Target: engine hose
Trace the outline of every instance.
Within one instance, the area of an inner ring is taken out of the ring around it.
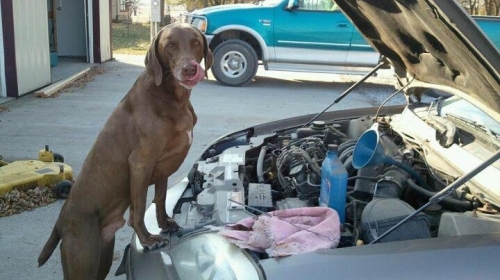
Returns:
[[[344,142],[339,145],[338,146],[338,153],[339,155],[343,153],[344,150],[351,146],[353,146],[357,143],[358,139],[353,139]]]
[[[351,174],[353,169],[354,169],[353,164],[352,166],[353,158],[351,154],[343,163],[344,167],[348,173],[349,174]]]
[[[347,158],[351,156],[352,156],[353,152],[355,148],[355,146],[354,145],[347,148],[341,153],[339,153],[339,159],[343,164]]]
[[[403,163],[397,161],[393,158],[389,157],[385,157],[385,163],[391,164],[395,166],[400,168],[405,171],[418,181],[419,183],[423,185],[427,188],[427,184],[426,183],[420,175],[414,170],[410,168],[411,167]]]
[[[290,152],[290,156],[295,157],[295,156],[299,156],[303,158],[309,165],[309,166],[313,172],[314,172],[319,176],[321,176],[321,168],[317,162],[313,161],[309,155],[308,156],[307,152],[301,149],[296,149]]]
[[[474,208],[473,207],[472,203],[468,201],[464,201],[449,197],[445,197],[441,200],[440,204],[452,210],[458,211],[462,212],[471,210]],[[410,187],[414,190],[423,195],[429,198],[435,195],[437,193],[425,189],[416,184],[413,180],[407,178],[407,182]]]
[[[354,228],[357,228],[358,215],[357,202],[358,201],[354,200],[352,206],[353,204],[353,213],[354,217],[353,220],[353,224]]]
[[[264,161],[267,150],[267,146],[264,145],[261,149],[258,157],[257,164],[257,171],[256,169],[258,181],[259,183],[263,183],[264,181],[264,173],[263,169]]]
[[[375,177],[361,176],[353,176],[348,178],[348,181],[356,180],[360,179],[361,180],[367,180],[372,182],[376,182],[380,180],[380,177],[379,176]]]
[[[307,177],[307,184],[310,186],[317,187],[318,191],[319,194],[319,190],[321,186],[321,184],[313,184],[315,183],[311,182],[311,179],[310,181],[311,177],[309,174]]]

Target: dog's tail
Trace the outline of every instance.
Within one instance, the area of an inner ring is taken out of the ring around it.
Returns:
[[[50,257],[57,246],[61,238],[58,233],[57,230],[56,226],[54,226],[53,230],[50,236],[43,249],[38,258],[38,265],[39,267],[45,264],[45,263]]]

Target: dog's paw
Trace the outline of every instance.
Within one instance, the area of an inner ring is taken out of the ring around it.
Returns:
[[[169,240],[166,240],[159,235],[151,235],[147,237],[146,238],[140,239],[140,243],[144,249],[144,251],[153,250],[155,250],[169,244]]]
[[[169,243],[168,240],[163,241],[157,242],[151,245],[145,244],[141,244],[143,247],[145,252],[146,251],[150,251],[158,249],[162,247],[163,247]]]
[[[162,234],[169,233],[174,233],[180,230],[181,229],[179,225],[176,223],[174,219],[169,218],[164,222],[163,222],[161,226],[160,226],[162,230],[161,231]]]

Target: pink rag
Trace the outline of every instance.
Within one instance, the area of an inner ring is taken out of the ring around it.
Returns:
[[[241,248],[246,248],[260,252],[265,252],[271,257],[276,257],[292,255],[337,247],[340,239],[340,224],[338,215],[336,211],[327,207],[306,207],[274,211],[267,213],[270,215],[260,215],[257,220],[254,216],[244,219],[233,225],[227,227],[218,233],[227,238]]]

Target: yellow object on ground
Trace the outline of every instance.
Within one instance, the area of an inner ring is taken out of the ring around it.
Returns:
[[[54,185],[63,180],[73,181],[73,175],[72,177],[73,170],[69,165],[59,162],[45,162],[38,160],[25,160],[23,161],[16,161],[0,167],[0,195],[10,192],[13,189],[24,190],[36,187],[37,186],[44,186],[49,187]]]

